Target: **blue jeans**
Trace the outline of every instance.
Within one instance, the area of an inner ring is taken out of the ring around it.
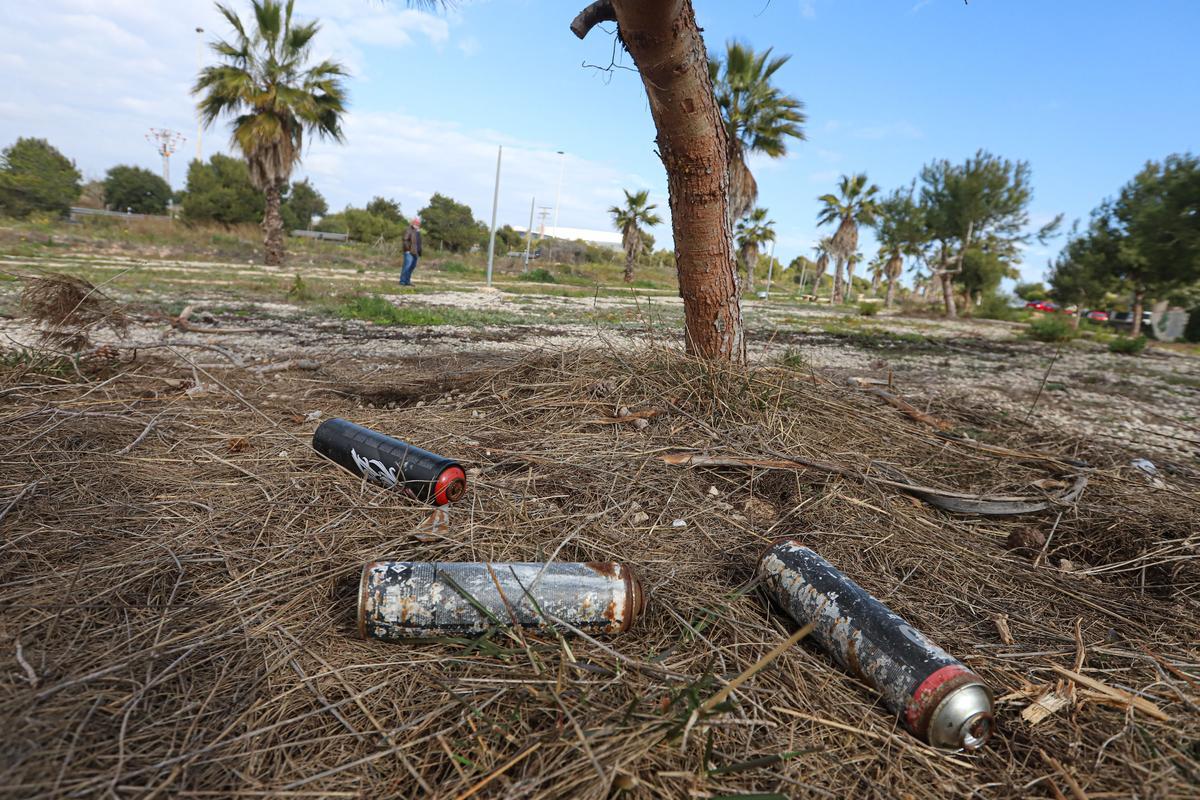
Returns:
[[[417,265],[418,257],[415,253],[405,252],[403,258],[403,267],[399,283],[406,286],[411,284],[411,277]]]

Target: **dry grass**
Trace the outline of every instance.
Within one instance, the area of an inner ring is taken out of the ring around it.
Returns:
[[[241,369],[144,360],[88,381],[9,371],[0,389],[1,645],[0,722],[5,729],[0,784],[14,796],[262,797],[713,797],[750,794],[787,797],[943,797],[980,796],[1195,797],[1200,774],[1198,487],[1195,473],[1182,468],[1155,492],[1119,453],[1092,452],[995,424],[986,429],[993,444],[1089,459],[1090,483],[1078,505],[1031,517],[998,520],[946,514],[875,484],[827,474],[674,467],[658,459],[669,448],[801,456],[870,473],[872,459],[899,467],[921,483],[968,491],[1029,495],[1034,480],[1069,477],[1079,468],[1035,457],[998,456],[945,438],[863,393],[785,370],[727,371],[656,351],[630,355],[571,353],[464,371],[437,364],[333,364],[318,372],[256,377]],[[705,715],[694,711],[788,636],[794,626],[765,606],[752,585],[755,560],[767,540],[799,536],[986,678],[1000,697],[997,737],[978,755],[939,754],[909,737],[865,688],[809,644],[791,648]],[[560,546],[562,560],[618,560],[638,564],[651,600],[633,633],[601,642],[546,634],[400,646],[353,638],[353,577],[367,560],[539,560]],[[310,450],[310,409],[353,419],[462,460],[472,468],[472,485],[444,540],[421,544],[410,536],[426,510],[358,482]],[[1032,727],[1019,716],[1041,686],[1073,692],[1055,665],[1141,695],[1171,716],[1166,724],[1081,686],[1073,704]],[[586,424],[620,406],[661,411],[648,427]],[[1005,550],[1010,532],[1039,527],[1049,540],[1036,556]],[[211,390],[193,398],[182,389],[195,375]],[[995,619],[1005,614],[1014,644],[1003,644]]]
[[[40,336],[45,343],[76,351],[82,350],[90,344],[92,331],[101,326],[106,326],[118,333],[124,333],[128,325],[128,320],[123,310],[95,286],[83,278],[60,273],[47,273],[25,278],[20,303],[25,314],[41,327]]]

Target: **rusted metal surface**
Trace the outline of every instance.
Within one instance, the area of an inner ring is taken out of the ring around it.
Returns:
[[[914,735],[938,747],[975,749],[984,745],[992,730],[991,694],[980,678],[810,549],[795,541],[783,540],[770,547],[760,560],[759,570],[771,599],[800,624],[816,623],[811,635],[842,667],[876,690]]]
[[[478,635],[497,623],[535,629],[552,626],[552,616],[590,634],[612,634],[628,631],[643,610],[641,585],[630,566],[613,562],[559,563],[380,562],[368,563],[362,573],[359,601],[359,633],[365,638],[400,640],[417,637]]]
[[[466,476],[461,466],[455,461],[340,418],[328,419],[318,427],[313,436],[313,446],[316,451],[354,474],[387,488],[397,488],[415,499],[436,505],[443,505],[457,501],[466,490]]]

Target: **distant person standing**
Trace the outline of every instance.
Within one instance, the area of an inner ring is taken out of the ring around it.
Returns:
[[[399,283],[402,287],[411,285],[411,277],[422,254],[422,238],[420,230],[420,219],[414,216],[403,237],[403,265]]]

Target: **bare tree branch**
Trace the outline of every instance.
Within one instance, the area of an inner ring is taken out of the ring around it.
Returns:
[[[585,38],[592,28],[603,22],[615,22],[617,18],[610,0],[595,0],[578,14],[570,26],[571,31],[581,40]]]

